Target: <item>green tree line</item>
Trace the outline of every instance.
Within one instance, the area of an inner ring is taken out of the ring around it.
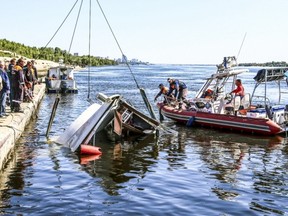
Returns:
[[[239,66],[243,66],[247,67],[252,66],[269,67],[288,67],[288,63],[284,61],[279,61],[281,62],[275,61],[271,61],[273,62],[259,63],[240,63]]]
[[[90,65],[89,62],[89,55],[75,56],[69,53],[65,50],[62,50],[58,47],[53,48],[49,47],[42,47],[38,48],[34,46],[33,47],[29,46],[19,43],[7,40],[8,39],[0,39],[0,50],[9,51],[12,53],[6,52],[0,52],[0,55],[12,57],[15,57],[16,53],[18,55],[24,56],[28,58],[35,59],[40,59],[52,61],[57,62],[61,59],[63,59],[65,64],[78,65],[84,67],[89,65],[94,66],[112,65],[116,65],[117,63],[116,61],[106,58],[90,56]]]

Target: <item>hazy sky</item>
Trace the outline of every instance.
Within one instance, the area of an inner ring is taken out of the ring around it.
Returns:
[[[123,51],[129,59],[133,58],[154,63],[181,63],[185,64],[204,63],[220,63],[224,56],[237,55],[246,31],[247,33],[238,61],[244,62],[288,61],[288,29],[287,25],[288,9],[288,0],[104,0],[99,0]],[[72,7],[76,0],[0,0],[2,12],[0,22],[2,29],[0,33],[0,38],[4,38],[31,46],[41,47],[45,46],[62,22]],[[92,28],[91,55],[113,58],[120,58],[121,54],[98,7],[96,0],[92,0]],[[84,0],[77,29],[72,46],[71,53],[77,52],[81,55],[88,54],[88,46],[89,0]],[[81,1],[79,0],[76,6],[64,25],[50,44],[50,46],[68,50]]]

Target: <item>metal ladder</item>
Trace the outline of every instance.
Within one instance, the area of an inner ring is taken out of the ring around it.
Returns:
[[[127,108],[122,114],[122,122],[125,123],[129,120],[133,113],[134,112],[130,112]]]

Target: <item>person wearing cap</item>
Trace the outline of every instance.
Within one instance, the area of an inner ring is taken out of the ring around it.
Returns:
[[[158,87],[160,90],[156,96],[155,95],[154,102],[156,102],[157,98],[161,96],[162,95],[167,95],[167,94],[169,90],[167,87],[165,87],[161,82],[161,85],[160,83]],[[165,97],[164,102],[165,104],[167,101]]]
[[[2,88],[0,92],[0,118],[5,117],[3,116],[8,116],[8,114],[6,114],[6,102],[7,94],[9,94],[10,88],[10,84],[9,79],[7,73],[4,69],[4,65],[2,61],[0,61],[0,75],[2,82]]]
[[[179,110],[183,109],[182,108],[183,102],[187,103],[186,102],[186,98],[188,93],[188,88],[184,82],[177,79],[168,78],[167,81],[168,81],[170,85],[169,90],[167,94],[167,96],[173,95],[172,94],[174,90],[174,96],[177,100],[179,104]]]

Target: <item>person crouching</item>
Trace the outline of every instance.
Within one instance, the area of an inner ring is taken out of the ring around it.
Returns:
[[[169,90],[167,87],[165,87],[161,82],[158,87],[160,90],[156,96],[155,95],[154,102],[155,102],[158,100],[156,99],[162,95],[164,96],[164,100],[163,102],[164,104],[168,104],[167,94]]]
[[[186,98],[188,94],[188,88],[184,82],[177,79],[168,78],[167,81],[168,81],[170,85],[169,92],[167,94],[168,97],[172,95],[172,94],[174,90],[174,96],[177,100],[179,104],[178,109],[181,110],[182,110],[182,108],[183,102],[187,104],[188,105]]]

